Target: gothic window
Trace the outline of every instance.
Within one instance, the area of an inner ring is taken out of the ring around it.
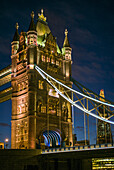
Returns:
[[[21,111],[21,106],[19,104],[18,108],[18,112],[20,115]]]
[[[23,140],[23,135],[21,138],[22,142]]]
[[[31,37],[30,40],[30,44],[33,44],[33,37]]]
[[[45,62],[45,57],[46,56],[42,55],[42,61]]]
[[[53,64],[55,64],[55,61],[52,57],[51,62]]]
[[[20,135],[20,132],[19,129],[17,134]]]
[[[56,61],[56,65],[59,66],[59,61]]]
[[[47,62],[50,62],[50,57],[47,57]]]
[[[17,89],[19,92],[20,90],[20,84],[18,84]]]
[[[43,89],[43,81],[39,80],[39,89]]]
[[[22,126],[21,129],[21,134],[22,136],[24,131],[22,130],[24,130]]]
[[[25,107],[25,111],[29,110],[28,109],[28,106],[26,102]]]
[[[24,88],[24,82],[22,82],[22,86],[21,84],[22,87],[22,91]]]
[[[36,44],[36,39],[34,39],[34,44]]]
[[[28,82],[26,80],[25,85],[25,87],[28,88]]]
[[[27,131],[27,130],[25,130],[24,132],[26,135]]]
[[[23,103],[21,109],[22,107],[22,113],[26,112],[25,111],[25,105]]]
[[[40,100],[38,103],[38,112],[41,112],[42,102]]]
[[[27,136],[25,136],[24,139],[27,140]]]
[[[52,53],[56,52],[54,51],[56,50],[52,49]]]
[[[41,106],[41,113],[46,113],[46,107],[45,106]]]
[[[27,127],[27,122],[25,122],[25,127]]]

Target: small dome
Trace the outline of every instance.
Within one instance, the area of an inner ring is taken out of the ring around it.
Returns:
[[[44,17],[43,12],[43,8],[41,11],[41,14],[38,14],[38,20],[36,25],[36,29],[38,36],[43,36],[45,34],[49,34],[51,32],[48,25],[46,21],[46,17]]]

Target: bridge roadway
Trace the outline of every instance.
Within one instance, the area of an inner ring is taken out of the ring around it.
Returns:
[[[92,159],[93,161],[96,157],[99,161],[99,159],[102,159],[101,164],[104,162],[104,159],[107,159],[108,162],[108,159],[113,158],[114,160],[114,144],[100,144],[96,145],[80,146],[71,147],[59,148],[57,148],[47,149],[42,151],[42,154],[45,155],[45,161],[44,161],[48,168],[49,170],[52,165],[53,160],[54,162],[53,166],[56,166],[57,168],[57,170],[63,170],[61,169],[70,170],[74,169],[77,170],[89,170],[93,169],[92,164]],[[99,162],[98,165],[96,166],[99,166]],[[112,170],[112,169],[113,168],[109,169]],[[47,160],[47,165],[46,163]],[[114,164],[113,167],[114,169]],[[95,167],[94,168],[95,170]]]
[[[92,145],[79,146],[69,147],[57,148],[53,148],[42,150],[42,154],[49,154],[60,153],[65,152],[63,153],[70,152],[75,152],[84,151],[99,150],[113,149],[114,148],[114,144],[108,143],[110,144],[98,144],[94,145],[96,144]]]
[[[16,149],[8,149],[0,150],[0,170],[65,170],[92,170],[92,161],[94,158],[103,159],[107,159],[113,158],[114,160],[114,147],[111,143],[106,145],[94,145],[86,146],[70,147],[50,149],[45,150],[37,149],[33,150],[27,149],[20,150]]]

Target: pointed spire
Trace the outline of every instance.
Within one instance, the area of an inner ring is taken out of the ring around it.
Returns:
[[[34,11],[32,11],[31,16],[34,20]]]
[[[13,41],[19,41],[19,35],[18,30],[19,26],[17,22],[15,26],[16,28],[16,29],[13,39]]]
[[[63,45],[63,47],[70,47],[70,46],[68,39],[68,35],[67,37],[68,33],[68,31],[69,30],[65,29],[65,39]]]
[[[105,99],[104,90],[102,88],[100,91],[100,96],[101,96],[100,100],[103,101],[105,101],[104,97]]]
[[[28,31],[36,31],[36,27],[34,23],[34,12],[32,10],[31,16],[31,20]]]
[[[41,10],[41,14],[38,14],[39,19],[40,19],[46,22],[46,17],[44,17],[43,10],[42,8]]]

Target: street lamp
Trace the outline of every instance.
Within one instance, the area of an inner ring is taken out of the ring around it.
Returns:
[[[5,147],[7,150],[8,144],[9,139],[7,137],[5,140]]]

